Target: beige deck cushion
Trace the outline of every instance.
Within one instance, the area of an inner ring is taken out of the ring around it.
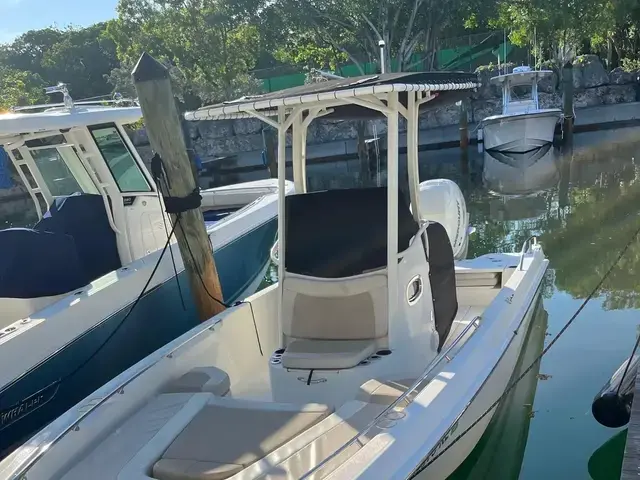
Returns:
[[[345,369],[354,367],[374,353],[376,347],[375,342],[366,340],[293,340],[286,349],[282,357],[282,364],[284,368],[299,369]]]
[[[301,405],[253,401],[214,397],[177,437],[153,467],[153,477],[158,480],[219,480],[228,478],[260,459],[331,414],[332,409],[326,405],[314,404]]]
[[[416,380],[408,379],[394,381],[388,380],[383,382],[373,379],[362,384],[355,400],[357,400],[368,403],[386,405],[390,405],[408,389]],[[407,400],[411,400],[419,392],[415,391],[409,395]]]
[[[169,383],[163,390],[166,393],[199,392],[207,392],[219,396],[224,396],[229,392],[230,386],[230,379],[226,372],[215,367],[198,367],[191,370],[177,379]]]

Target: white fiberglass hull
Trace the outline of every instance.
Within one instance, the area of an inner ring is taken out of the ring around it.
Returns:
[[[482,122],[484,145],[485,150],[496,150],[506,152],[525,152],[552,142],[554,137],[555,127],[561,116],[561,111],[557,109],[550,109],[546,110],[540,110],[534,113],[508,115],[497,115],[485,118]]]
[[[524,342],[532,319],[536,313],[538,293],[518,328],[518,335],[513,337],[502,357],[491,374],[466,410],[454,424],[446,436],[446,440],[442,441],[436,453],[432,456],[431,460],[444,451],[442,455],[429,466],[411,477],[424,480],[445,479],[453,473],[471,453],[486,430],[498,407],[493,409],[455,443],[451,446],[452,442],[472,425],[505,391],[509,384],[519,357],[524,346]]]
[[[0,457],[20,441],[58,416],[79,400],[148,354],[198,324],[199,320],[192,304],[185,293],[187,280],[181,255],[177,243],[171,243],[172,255],[166,254],[149,282],[160,253],[156,251],[67,295],[52,299],[53,303],[31,315],[0,330],[0,362],[3,366],[0,376]],[[207,228],[226,301],[231,303],[243,299],[257,290],[269,265],[269,249],[274,241],[277,219],[277,195],[271,192],[243,208],[219,220]],[[133,310],[132,306],[148,281],[147,291]],[[149,333],[149,318],[154,320],[156,328]],[[82,376],[82,372],[91,372],[91,382]],[[41,406],[33,399],[35,395],[43,399]],[[178,274],[178,281],[174,280],[175,273],[172,257]],[[112,354],[118,351],[117,360]],[[289,192],[293,184],[287,184]]]

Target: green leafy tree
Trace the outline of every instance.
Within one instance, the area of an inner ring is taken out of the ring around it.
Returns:
[[[7,68],[0,65],[0,110],[7,110],[14,106],[28,105],[42,103],[46,100],[43,89],[46,84],[39,75],[30,72]]]
[[[240,0],[228,3],[205,0],[120,0],[118,7],[118,19],[109,23],[107,31],[116,44],[119,58],[126,64],[133,64],[142,52],[146,51],[180,69],[188,80],[186,88],[204,101],[217,101],[229,99],[241,94],[254,93],[259,89],[259,83],[247,73],[255,66],[260,45],[258,25],[249,21],[255,17],[249,12],[260,5],[252,0]]]
[[[306,52],[306,57],[313,60],[325,59],[325,52],[340,52],[363,71],[363,62],[378,62],[380,53],[379,40],[385,41],[387,57],[385,61],[389,71],[403,71],[418,66],[428,69],[433,67],[438,41],[443,35],[464,31],[464,20],[468,13],[467,0],[348,0],[344,1],[326,0],[275,0],[270,8],[277,10],[284,21],[290,34],[287,50],[296,52],[297,57]],[[422,53],[418,61],[413,55],[417,53]]]
[[[68,84],[70,93],[74,98],[79,99],[108,94],[110,88],[104,76],[118,65],[115,44],[109,39],[104,37],[105,24],[98,24],[85,28],[68,28],[64,30],[49,28],[27,32],[19,37],[13,42],[0,48],[0,63],[8,68],[23,72],[28,72],[37,76],[50,86],[61,82]]]
[[[495,18],[489,21],[489,25],[508,29],[510,41],[519,46],[532,46],[534,41],[534,32],[538,44],[534,46],[542,56],[555,60],[559,64],[572,59],[582,48],[583,43],[592,39],[596,42],[601,41],[611,23],[609,0],[503,0],[498,3]]]

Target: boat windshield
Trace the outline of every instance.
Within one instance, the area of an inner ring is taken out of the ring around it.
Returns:
[[[532,101],[533,97],[532,85],[512,85],[510,91],[510,95],[511,101]]]
[[[152,191],[150,184],[149,184],[115,125],[101,125],[103,126],[88,127],[115,180],[121,192],[148,192]]]
[[[65,196],[79,192],[97,194],[97,188],[90,178],[78,156],[75,146],[67,143],[63,135],[55,135],[25,142],[25,146],[32,158],[38,172],[52,197]]]

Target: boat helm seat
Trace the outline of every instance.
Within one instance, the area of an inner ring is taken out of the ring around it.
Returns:
[[[285,198],[285,273],[281,282],[282,294],[282,322],[286,348],[282,357],[282,367],[293,369],[345,369],[354,367],[374,353],[378,346],[385,344],[388,333],[387,224],[387,187],[334,190],[292,195]],[[398,191],[398,251],[406,251],[419,228],[402,193]]]
[[[387,279],[386,270],[382,269],[346,279],[330,279],[312,278],[288,273],[282,283],[282,311],[283,333],[288,341],[282,360],[283,367],[295,369],[343,369],[353,367],[374,353],[377,345],[375,340],[386,338],[388,331]]]

